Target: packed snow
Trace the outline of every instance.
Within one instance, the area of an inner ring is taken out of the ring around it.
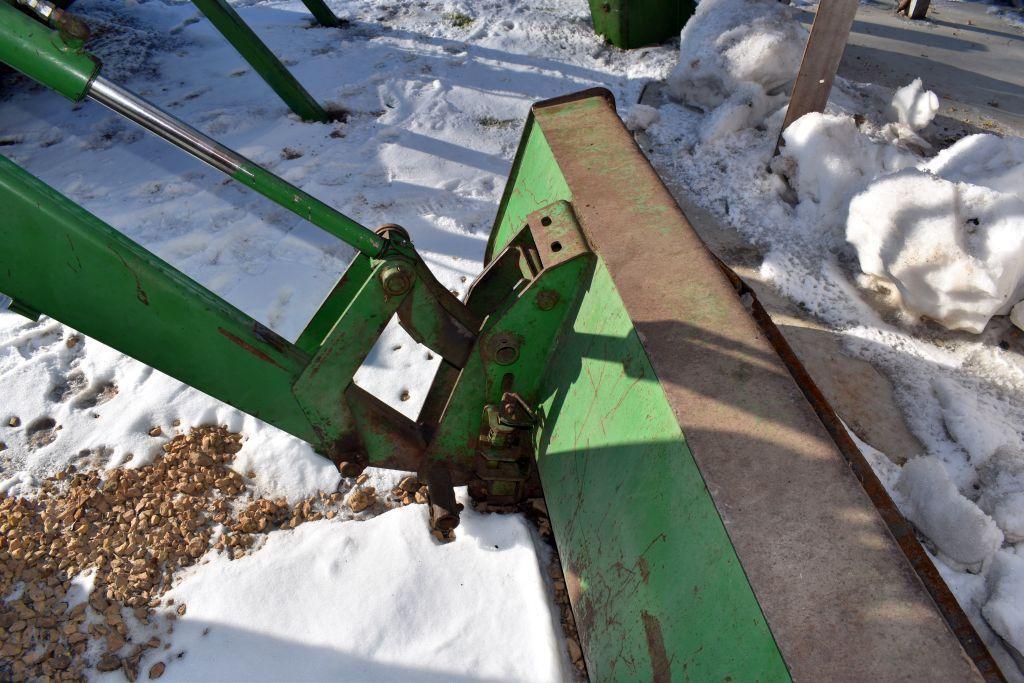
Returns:
[[[891,113],[896,121],[914,131],[920,130],[928,125],[933,119],[939,108],[939,100],[935,93],[924,89],[922,79],[918,78],[909,84],[896,90],[893,96],[891,104]]]
[[[924,315],[948,327],[980,333],[993,315],[1006,315],[1024,297],[1024,202],[1020,190],[1024,185],[1024,140],[1000,138],[990,134],[977,134],[962,139],[929,160],[903,172],[891,174],[881,173],[851,202],[847,222],[847,240],[856,247],[863,272],[898,290],[901,305],[909,312]]]
[[[980,333],[994,314],[1006,315],[1019,300],[1024,279],[1024,199],[971,183],[954,183],[917,168],[879,177],[850,202],[846,238],[857,250],[861,270],[879,285],[896,289],[901,306],[911,314],[924,315],[950,328]]]
[[[291,532],[272,533],[259,551],[233,561],[212,552],[207,563],[185,570],[179,584],[165,596],[174,602],[164,609],[171,613],[185,603],[187,611],[176,620],[173,653],[185,653],[168,667],[162,679],[170,681],[385,681],[468,681],[473,680],[568,681],[557,624],[551,617],[544,576],[539,567],[530,527],[522,517],[474,513],[467,504],[455,542],[440,546],[425,532],[427,512],[423,505],[400,508],[361,523],[326,520],[305,523]],[[120,681],[123,675],[116,671],[98,679]]]
[[[872,131],[868,125],[858,127],[853,117],[845,114],[807,114],[783,131],[784,147],[772,167],[785,176],[797,202],[794,209],[802,225],[813,231],[812,241],[821,230],[845,229],[845,240],[855,248],[866,285],[887,290],[909,316],[925,316],[949,328],[980,333],[993,315],[1006,315],[1024,296],[1024,202],[1020,195],[1024,141],[980,133],[962,139],[933,158],[922,158],[910,150],[930,146],[916,135],[938,111],[934,93],[921,93],[919,80],[894,95],[891,110],[900,120]],[[831,235],[836,244],[841,243],[842,234]]]
[[[657,121],[660,117],[658,109],[647,105],[637,104],[630,108],[623,118],[623,122],[629,130],[636,131],[646,130],[649,126]]]
[[[785,86],[793,79],[800,61],[807,32],[799,23],[793,22],[790,8],[784,5],[740,0],[704,0],[681,32],[679,62],[666,81],[673,96],[703,108],[713,108],[730,99],[738,89],[748,84],[758,86],[765,95],[781,95],[780,103],[786,100]]]
[[[807,32],[800,24],[792,20],[789,7],[780,3],[750,2],[743,0],[703,0],[681,34],[679,63],[667,79],[668,90],[680,101],[704,110],[709,114],[700,131],[701,141],[707,142],[749,127],[761,124],[768,112],[778,109],[788,98],[788,85],[798,69]],[[763,58],[770,53],[771,59]]]
[[[1000,634],[1019,652],[1024,652],[1024,603],[1019,599],[1024,592],[1024,557],[1009,551],[999,551],[986,578],[986,586],[989,591],[989,598],[982,610],[982,614],[996,632]]]
[[[853,196],[865,186],[873,176],[902,169],[911,161],[906,153],[892,145],[877,144],[860,131],[852,117],[828,114],[809,114],[792,123],[783,134],[784,145],[778,158],[773,161],[775,168],[786,177],[798,200],[794,210],[801,219],[800,224],[810,230],[803,238],[812,241],[820,240],[822,231],[841,230]],[[842,240],[841,232],[826,235],[836,241]]]
[[[1004,540],[1003,533],[993,520],[957,490],[941,462],[934,457],[925,456],[911,459],[903,468],[895,487],[905,502],[903,512],[935,545],[941,558],[951,567],[978,572],[1001,546]]]
[[[990,458],[978,467],[979,480],[983,485],[983,491],[978,500],[978,506],[993,519],[1010,543],[1019,543],[1024,540],[1024,455],[1019,448],[1011,448],[1004,445],[999,447]]]

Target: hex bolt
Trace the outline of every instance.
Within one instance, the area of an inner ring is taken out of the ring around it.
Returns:
[[[358,462],[352,461],[344,461],[337,464],[337,466],[342,477],[349,478],[356,477],[363,472],[366,466]]]
[[[384,238],[392,241],[396,241],[406,243],[410,241],[410,236],[407,230],[397,224],[389,223],[381,226],[375,230],[375,233]]]
[[[413,274],[406,268],[402,265],[390,265],[383,268],[380,276],[382,285],[386,293],[391,296],[399,296],[408,292],[413,287]]]
[[[456,501],[450,472],[440,464],[432,463],[419,476],[427,484],[429,503],[429,518],[431,530],[435,532],[439,541],[446,542],[454,539],[452,532],[459,524],[461,507]]]
[[[557,292],[553,290],[541,290],[536,297],[536,304],[541,310],[548,311],[553,309],[557,304],[559,300],[559,296]]]

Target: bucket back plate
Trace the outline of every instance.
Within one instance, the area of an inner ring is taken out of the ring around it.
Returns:
[[[787,680],[977,679],[980,673],[944,620],[875,507],[784,364],[618,118],[609,92],[597,89],[534,106],[491,236],[488,257],[500,250],[533,210],[557,200],[569,201],[598,262],[576,316],[546,374],[536,457],[590,675],[597,680]]]

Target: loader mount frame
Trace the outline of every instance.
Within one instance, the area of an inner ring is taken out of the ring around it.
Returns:
[[[449,501],[433,513],[433,528],[449,533],[457,523],[458,511],[450,493],[452,486],[469,485],[475,496],[496,504],[514,503],[539,490],[533,460],[534,407],[540,380],[576,305],[581,284],[594,262],[569,205],[562,201],[530,215],[515,239],[485,271],[469,295],[465,318],[480,321],[470,330],[441,315],[425,278],[414,275],[420,262],[400,254],[373,259],[358,255],[294,344],[227,303],[4,158],[0,157],[0,200],[9,212],[0,234],[0,290],[12,298],[11,309],[33,318],[43,313],[308,442],[351,477],[370,466],[417,472],[431,489],[431,499]],[[442,356],[442,366],[417,421],[408,418],[354,383],[352,377],[393,315],[412,337]],[[389,227],[390,240],[400,240],[395,227]]]

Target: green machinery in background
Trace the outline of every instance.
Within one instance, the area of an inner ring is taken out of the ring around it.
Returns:
[[[695,0],[589,0],[593,25],[596,32],[618,48],[629,49],[657,44],[678,35],[695,8]]]
[[[353,246],[358,254],[296,340],[290,342],[207,290],[13,163],[0,156],[0,290],[28,317],[46,314],[308,442],[349,477],[370,466],[416,471],[429,487],[429,523],[439,539],[451,539],[460,519],[452,486],[467,485],[473,498],[500,505],[542,493],[547,504],[589,673],[593,680],[714,681],[1001,679],[998,670],[921,550],[867,467],[836,445],[849,436],[808,402],[769,340],[772,327],[757,325],[621,123],[608,91],[593,90],[537,104],[528,120],[487,247],[484,269],[462,302],[435,279],[403,229],[391,224],[372,231],[99,75],[99,64],[75,42],[0,1],[0,60],[77,102],[92,98]],[[418,419],[409,419],[356,385],[352,377],[393,315],[408,333],[443,358]]]
[[[192,0],[194,4],[293,112],[305,121],[326,122],[333,120],[334,116],[317,102],[230,5],[226,0]],[[67,0],[55,4],[44,0],[0,0],[24,9],[61,34],[63,40],[79,48],[88,39],[89,31],[86,24],[66,10],[73,0]],[[345,23],[334,14],[322,0],[302,0],[319,24],[326,27],[342,27]]]

